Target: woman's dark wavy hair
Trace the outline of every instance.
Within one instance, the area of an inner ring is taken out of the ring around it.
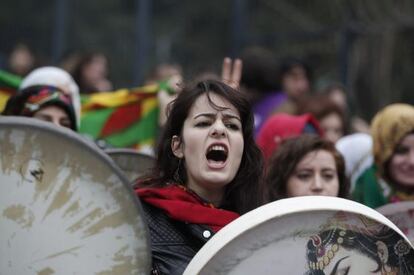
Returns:
[[[267,166],[266,185],[269,190],[269,200],[272,201],[284,198],[286,198],[286,186],[289,178],[294,172],[297,165],[307,153],[317,150],[325,150],[331,153],[334,158],[336,164],[337,174],[339,182],[339,188],[338,197],[345,198],[349,197],[349,191],[350,185],[345,173],[345,162],[341,154],[336,149],[333,143],[313,134],[305,134],[300,136],[287,139],[283,141],[281,145],[273,154]]]
[[[173,153],[171,147],[171,142],[174,135],[181,136],[184,123],[192,106],[201,95],[206,95],[211,106],[218,110],[223,110],[223,107],[215,105],[211,98],[211,94],[217,95],[223,98],[233,105],[239,112],[242,125],[242,132],[244,140],[244,149],[239,169],[235,177],[226,187],[221,208],[227,209],[241,214],[249,211],[259,206],[264,203],[264,187],[262,179],[263,161],[261,153],[254,140],[254,120],[252,111],[249,103],[238,90],[234,89],[220,81],[214,80],[206,80],[184,88],[178,96],[169,106],[168,118],[159,141],[156,164],[151,175],[145,177],[139,184],[139,186],[146,186],[161,187],[173,182],[184,185],[186,184],[186,171],[185,166]],[[179,179],[177,183],[177,171]]]
[[[339,237],[344,241],[339,245],[340,249],[355,250],[375,261],[377,265],[377,269],[372,271],[372,273],[376,273],[382,269],[384,265],[379,256],[377,242],[380,241],[387,247],[388,253],[388,260],[386,264],[391,267],[398,269],[398,274],[405,275],[413,274],[414,270],[414,251],[404,239],[400,235],[390,228],[385,227],[377,233],[371,235],[351,230],[342,230],[337,228],[324,231],[318,234],[321,241],[321,245],[317,247],[311,237],[307,244],[306,255],[308,262],[318,262],[320,251],[327,251],[326,247],[336,243]],[[325,271],[318,269],[311,269],[304,274],[308,275],[325,275]],[[336,261],[331,274],[337,274],[337,270],[341,261],[348,257],[336,259],[335,256],[331,259]],[[357,270],[358,270],[358,267],[353,267]],[[339,234],[342,231],[342,235]]]

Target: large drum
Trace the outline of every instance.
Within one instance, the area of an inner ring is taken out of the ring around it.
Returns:
[[[209,240],[191,261],[184,273],[185,275],[200,274],[356,274],[414,274],[414,249],[402,232],[389,220],[374,210],[363,205],[345,199],[315,196],[292,198],[278,201],[265,205],[242,216],[225,227]]]
[[[148,274],[150,269],[150,256],[148,238],[140,204],[126,179],[108,156],[73,132],[46,122],[27,118],[0,117],[0,274]]]
[[[410,241],[414,244],[414,201],[408,201],[404,202],[400,202],[388,204],[381,207],[376,210],[389,219],[407,236]]]
[[[153,168],[155,160],[153,157],[136,151],[132,149],[108,149],[104,151],[115,161],[118,166],[124,173],[128,179],[131,184],[135,183],[137,178],[149,172],[151,168]]]

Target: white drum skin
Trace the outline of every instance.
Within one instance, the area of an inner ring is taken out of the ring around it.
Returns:
[[[1,117],[0,122],[0,200],[0,274],[148,274],[150,269],[150,257],[148,237],[139,202],[127,181],[110,158],[70,130],[56,127],[49,123],[27,118]]]

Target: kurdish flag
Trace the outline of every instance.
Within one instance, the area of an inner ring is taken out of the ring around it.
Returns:
[[[134,148],[139,150],[145,148],[153,148],[156,140],[158,125],[158,117],[159,111],[158,106],[157,93],[159,89],[159,85],[152,85],[133,89],[122,89],[111,92],[103,92],[90,95],[82,95],[82,110],[80,132],[89,136],[95,139],[100,139],[104,140],[113,147],[121,147]]]
[[[0,112],[2,112],[7,102],[9,97],[14,94],[20,85],[22,78],[16,75],[0,70]]]
[[[114,147],[123,147],[139,149],[154,147],[158,128],[158,117],[159,111],[158,106],[157,93],[160,89],[164,89],[164,83],[161,83],[153,85],[131,89],[121,89],[116,91],[97,93],[89,95],[81,95],[82,107],[81,123],[79,132],[87,135],[94,139],[103,139],[109,144]],[[9,97],[15,93],[22,82],[22,78],[4,71],[0,70],[0,112],[2,112]]]

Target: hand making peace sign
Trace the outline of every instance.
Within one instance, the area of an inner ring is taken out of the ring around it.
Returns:
[[[242,60],[237,58],[233,62],[231,58],[226,57],[223,61],[221,79],[222,77],[223,82],[235,89],[239,88],[242,72]]]

